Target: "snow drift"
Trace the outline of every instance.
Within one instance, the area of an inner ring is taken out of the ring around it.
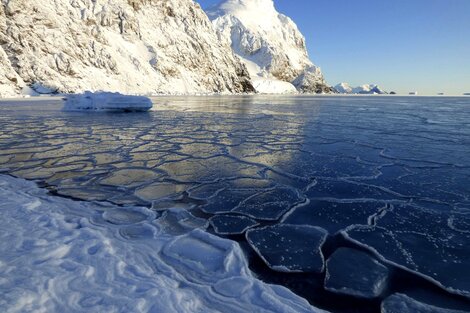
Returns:
[[[156,212],[143,208],[123,208],[101,203],[79,202],[47,195],[45,191],[36,187],[34,183],[6,176],[0,176],[0,210],[2,217],[0,228],[0,312],[7,312],[232,312],[277,312],[290,313],[323,311],[316,309],[284,287],[265,284],[252,276],[238,243],[216,237],[196,228],[174,236],[165,231],[171,224]],[[168,212],[164,214],[184,215],[186,220],[191,217],[183,214]]]

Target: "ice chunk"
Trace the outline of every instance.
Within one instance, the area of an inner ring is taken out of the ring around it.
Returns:
[[[236,208],[246,199],[253,196],[257,193],[255,190],[236,190],[224,189],[224,190],[217,192],[216,196],[209,199],[207,204],[201,207],[204,212],[212,214],[229,213]]]
[[[250,218],[242,216],[228,215],[219,215],[211,218],[210,222],[214,229],[217,234],[224,235],[233,235],[242,234],[250,228],[258,225],[258,222]]]
[[[403,294],[394,294],[382,302],[381,309],[381,313],[464,313],[469,311],[465,311],[446,309],[437,307],[419,302]]]
[[[282,186],[278,186],[264,189],[256,187],[252,188],[246,188],[234,189],[227,187],[220,186],[218,191],[216,185],[204,188],[191,193],[191,195],[200,195],[209,192],[215,194],[208,199],[208,203],[200,208],[204,211],[211,214],[230,213],[236,213],[248,216],[258,220],[266,220],[270,221],[277,220],[285,213],[304,200],[297,190],[293,188]]]
[[[218,240],[207,233],[199,230],[195,230],[190,233],[179,237],[167,245],[163,250],[163,255],[166,260],[170,260],[172,264],[178,264],[177,268],[182,271],[191,276],[194,281],[216,281],[240,274],[243,270],[240,266],[243,262],[242,256],[233,253],[233,248],[234,242]]]
[[[72,94],[68,95],[64,98],[65,102],[64,107],[64,111],[79,111],[83,110],[102,111],[133,112],[142,112],[149,111],[153,106],[152,102],[149,98],[142,96],[124,95],[124,94],[108,92],[98,92],[94,93],[88,91],[82,94]]]
[[[260,192],[244,200],[232,211],[250,216],[259,220],[278,220],[283,214],[296,205],[300,203],[303,199],[295,189],[286,187],[277,187],[274,189]]]
[[[252,230],[250,230],[246,233],[246,237],[251,246],[271,269],[282,272],[312,272],[321,273],[324,269],[324,259],[321,248],[328,235],[327,231],[318,227],[280,224]]]
[[[366,202],[361,201],[355,202],[325,201],[321,200],[311,199],[307,205],[298,207],[282,221],[284,224],[307,225],[319,226],[327,230],[332,234],[355,224],[362,224],[367,225],[369,217],[375,214],[385,206],[384,204],[376,201]]]
[[[133,187],[138,186],[148,181],[154,180],[162,175],[150,170],[142,169],[123,169],[115,171],[107,177],[101,180],[100,183],[104,185],[117,186]]]
[[[120,209],[112,209],[108,210],[103,213],[103,219],[110,223],[117,225],[125,225],[138,223],[147,220],[150,216],[155,217],[155,214],[150,214],[142,210],[127,208]]]
[[[393,199],[393,196],[376,186],[363,184],[357,182],[342,180],[332,180],[318,179],[318,183],[308,191],[307,195],[311,198],[325,198],[348,199],[371,199],[384,200]]]
[[[166,210],[162,215],[155,223],[167,233],[176,235],[185,234],[195,229],[206,229],[209,223],[205,219],[199,218],[194,216],[184,208],[173,207]]]
[[[378,254],[386,262],[397,265],[424,277],[453,293],[470,296],[470,261],[469,257],[470,251],[470,233],[461,231],[457,228],[453,227],[449,220],[450,213],[446,212],[440,212],[410,205],[395,206],[395,208],[376,220],[376,226],[354,226],[343,233],[348,239],[361,245]],[[470,219],[468,215],[454,213],[453,218],[463,222]]]
[[[346,248],[338,248],[326,262],[326,266],[325,289],[336,293],[355,296],[363,298],[374,298],[380,296],[386,287],[388,282],[388,278],[389,272],[387,268],[365,253],[354,249]]]
[[[160,200],[168,198],[176,198],[181,195],[181,193],[185,191],[188,187],[187,185],[178,184],[162,182],[157,182],[150,185],[140,188],[136,190],[135,195],[143,200],[148,201]]]

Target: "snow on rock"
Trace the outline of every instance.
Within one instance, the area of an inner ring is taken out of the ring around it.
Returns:
[[[305,39],[293,21],[288,17],[277,12],[272,0],[226,0],[208,10],[208,16],[212,21],[221,41],[229,44],[235,53],[246,64],[258,92],[269,93],[273,92],[284,93],[293,91],[293,87],[286,89],[285,85],[272,86],[272,80],[289,83],[301,92],[315,93],[332,92],[331,88],[327,86],[320,69],[311,62],[306,50]],[[258,83],[265,79],[270,83]],[[271,86],[266,91],[266,84]]]
[[[381,313],[464,313],[468,311],[453,310],[441,308],[419,302],[403,294],[394,294],[382,302],[381,309]]]
[[[235,92],[254,91],[246,68],[233,54],[230,47],[221,43],[208,18],[199,5],[190,0],[145,1],[141,0],[79,0],[61,1],[47,0],[39,2],[31,0],[2,1],[0,8],[0,96],[18,94],[28,86],[39,93],[47,89],[63,93],[78,93],[87,90],[117,91],[130,94]]]
[[[352,94],[353,92],[353,88],[347,83],[341,83],[337,85],[334,88],[338,93],[343,94]]]
[[[334,88],[338,93],[343,94],[387,94],[387,92],[380,88],[378,85],[374,84],[367,84],[353,88],[347,83],[341,83],[337,85]]]
[[[328,235],[327,231],[319,227],[303,225],[295,225],[279,224],[277,225],[249,230],[246,234],[247,241],[256,252],[271,269],[281,272],[308,272],[321,273],[324,269],[324,258],[321,249]]]
[[[31,182],[0,175],[0,210],[2,217],[0,231],[0,312],[201,312],[324,312],[313,307],[284,287],[265,284],[253,277],[238,243],[216,237],[201,230],[190,230],[180,235],[170,235],[162,229],[156,212],[143,208],[123,208],[101,203],[80,202],[51,196]]]
[[[152,101],[148,97],[142,96],[124,95],[119,93],[103,92],[99,92],[93,93],[88,91],[82,94],[75,94],[67,95],[65,98],[64,111],[79,111],[83,110],[102,111],[133,112],[144,112],[150,110],[153,106]]]
[[[12,68],[11,63],[7,55],[3,49],[1,45],[1,36],[0,38],[0,97],[12,97],[20,93],[24,83],[22,80]],[[4,26],[5,20],[0,19],[0,33]],[[3,5],[0,5],[0,18],[2,15]]]
[[[387,286],[389,272],[387,268],[371,257],[366,253],[354,249],[346,248],[338,248],[326,262],[326,266],[325,289],[335,293],[350,295],[362,298],[375,298],[381,295],[384,290]]]

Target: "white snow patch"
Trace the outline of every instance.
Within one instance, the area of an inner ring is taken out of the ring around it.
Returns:
[[[0,212],[2,219],[0,230],[0,311],[8,313],[17,312],[226,312],[324,312],[313,307],[284,287],[265,284],[253,277],[239,245],[235,242],[219,238],[199,230],[193,230],[178,236],[172,236],[164,232],[154,211],[143,208],[122,208],[111,205],[76,201],[51,196],[31,182],[0,175]],[[139,219],[132,225],[108,223],[102,214],[111,210],[121,210],[146,215],[145,219]]]
[[[297,90],[293,84],[275,79],[263,78],[258,78],[254,77],[256,78],[252,78],[253,82],[253,86],[258,93],[267,94],[293,94],[297,93]]]

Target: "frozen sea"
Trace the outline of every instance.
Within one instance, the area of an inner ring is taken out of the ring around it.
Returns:
[[[154,97],[154,110],[144,113],[64,112],[60,98],[0,100],[0,312],[322,312],[470,312],[470,97],[322,96],[204,96],[200,97]]]

